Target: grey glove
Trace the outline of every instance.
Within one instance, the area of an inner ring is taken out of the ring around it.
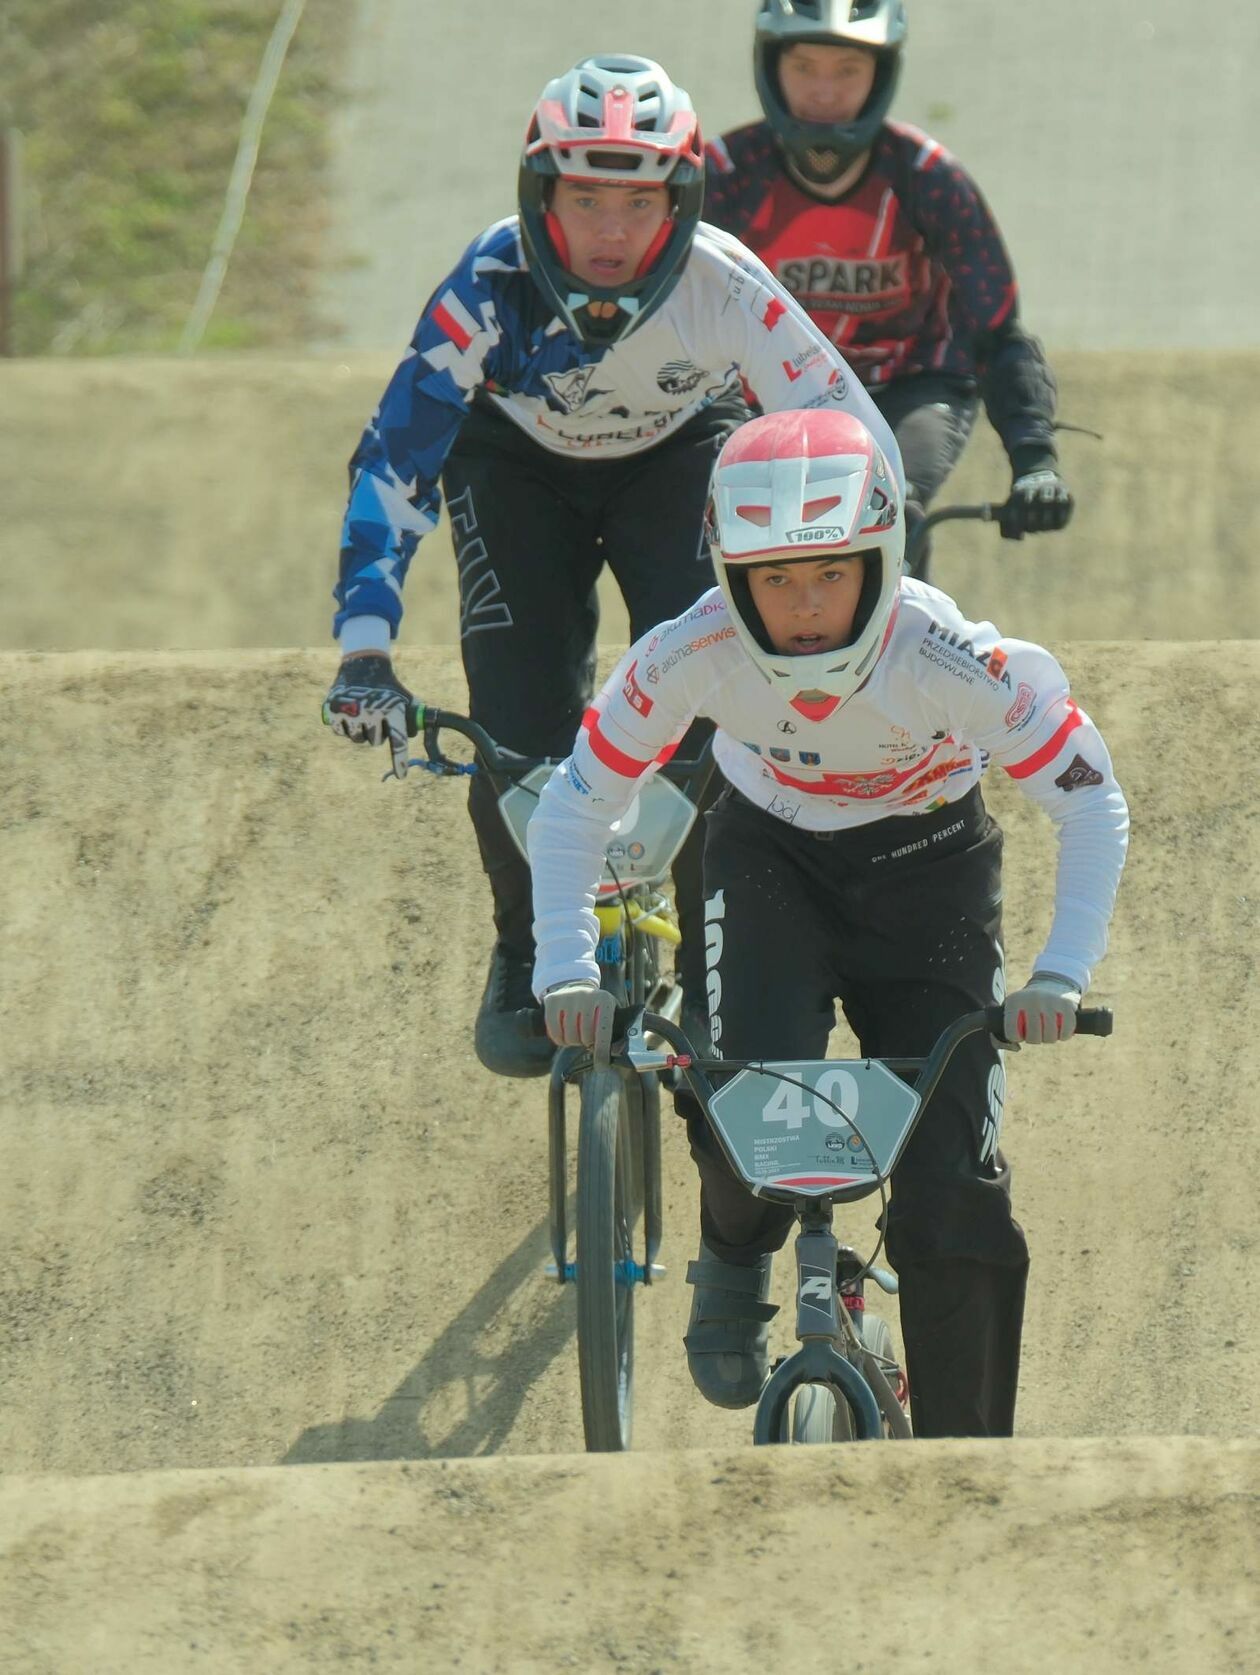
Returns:
[[[612,1034],[615,999],[590,979],[580,979],[552,986],[543,997],[546,1030],[549,1037],[557,1046],[580,1046],[592,1049],[597,1060],[607,1060]]]
[[[1008,1041],[1031,1045],[1067,1041],[1075,1033],[1077,1012],[1082,998],[1081,990],[1072,982],[1056,973],[1040,971],[1034,973],[1027,985],[1007,995],[1004,1004],[1004,1035]]]
[[[401,779],[408,772],[408,739],[416,730],[412,716],[413,696],[395,675],[389,658],[377,652],[345,658],[323,704],[323,719],[333,732],[356,743],[376,745],[389,741],[395,774]]]
[[[1004,538],[1020,540],[1027,534],[1058,530],[1066,525],[1072,514],[1074,503],[1071,493],[1057,469],[1049,465],[1016,475],[999,521],[1000,531]]]

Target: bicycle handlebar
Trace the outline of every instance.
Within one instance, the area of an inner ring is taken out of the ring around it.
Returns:
[[[985,1030],[1002,1045],[1018,1046],[1004,1036],[1004,1007],[998,1004],[962,1016],[944,1030],[928,1054],[917,1058],[886,1058],[881,1060],[891,1068],[902,1070],[918,1068],[933,1083],[960,1041],[969,1035]],[[619,1007],[614,1014],[613,1041],[618,1044],[611,1057],[618,1062],[628,1063],[626,1039],[640,1019],[644,1030],[659,1036],[674,1048],[678,1056],[699,1064],[731,1071],[757,1061],[721,1060],[699,1056],[679,1026],[656,1014]],[[1076,1015],[1075,1034],[1107,1037],[1113,1033],[1114,1013],[1108,1008],[1081,1008]]]
[[[907,530],[905,549],[907,567],[932,528],[948,521],[966,520],[1000,524],[1008,503],[985,502],[970,505],[946,506],[930,511],[911,529]]]
[[[440,747],[438,736],[443,730],[459,733],[472,743],[477,758],[492,778],[515,781],[539,766],[558,763],[562,758],[526,756],[500,747],[482,726],[465,716],[429,706],[414,699],[407,711],[407,727],[422,736],[427,759],[420,764],[441,775],[466,774],[474,770],[472,764],[456,762],[445,756]],[[710,744],[706,743],[700,757],[686,759],[672,758],[661,764],[659,771],[672,781],[679,782],[712,770],[713,762]]]
[[[528,757],[504,751],[484,728],[467,717],[414,701],[408,706],[407,721],[409,732],[422,735],[427,759],[426,766],[441,774],[466,774],[470,765],[453,761],[444,755],[437,740],[442,730],[458,732],[472,743],[477,756],[490,774],[505,778],[525,773],[551,759],[543,757]]]

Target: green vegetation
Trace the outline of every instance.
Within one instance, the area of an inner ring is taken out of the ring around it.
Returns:
[[[22,355],[162,351],[173,349],[192,306],[220,216],[246,104],[283,0],[5,0],[0,12],[0,119],[25,135],[26,268],[13,305],[13,350]],[[240,348],[295,344],[312,329],[310,285],[322,224],[327,118],[335,95],[329,71],[343,42],[349,7],[334,0],[308,0],[267,118],[248,208],[204,346]]]

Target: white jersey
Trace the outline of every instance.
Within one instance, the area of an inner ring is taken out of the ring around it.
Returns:
[[[846,702],[789,702],[777,695],[744,652],[720,590],[710,590],[686,614],[646,635],[628,652],[588,713],[571,758],[553,773],[529,829],[538,953],[535,980],[537,992],[568,979],[599,976],[594,954],[598,932],[592,908],[609,826],[627,809],[641,777],[667,756],[695,717],[715,722],[714,754],[727,781],[775,818],[811,831],[842,829],[937,810],[970,792],[992,759],[1053,819],[1060,837],[1053,928],[1036,964],[1086,986],[1103,952],[1127,842],[1128,813],[1101,735],[1070,695],[1067,678],[1048,650],[1000,635],[992,623],[969,623],[948,596],[920,582],[904,580],[885,650],[865,686]]]
[[[496,407],[533,439],[553,452],[601,458],[628,457],[674,433],[717,398],[745,384],[765,411],[833,406],[853,414],[867,426],[887,456],[904,489],[899,450],[890,426],[841,356],[752,252],[728,235],[701,222],[677,284],[643,326],[584,365],[545,378],[546,388],[536,393],[528,386],[490,395]]]

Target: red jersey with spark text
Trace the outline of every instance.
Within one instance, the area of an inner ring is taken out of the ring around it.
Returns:
[[[927,371],[975,377],[980,369],[976,337],[999,328],[1017,309],[1018,292],[1010,259],[989,207],[968,172],[935,140],[910,125],[890,122],[882,126],[862,176],[842,198],[827,203],[801,190],[786,171],[768,123],[758,122],[732,132],[707,146],[706,218],[750,246],[868,386]]]

